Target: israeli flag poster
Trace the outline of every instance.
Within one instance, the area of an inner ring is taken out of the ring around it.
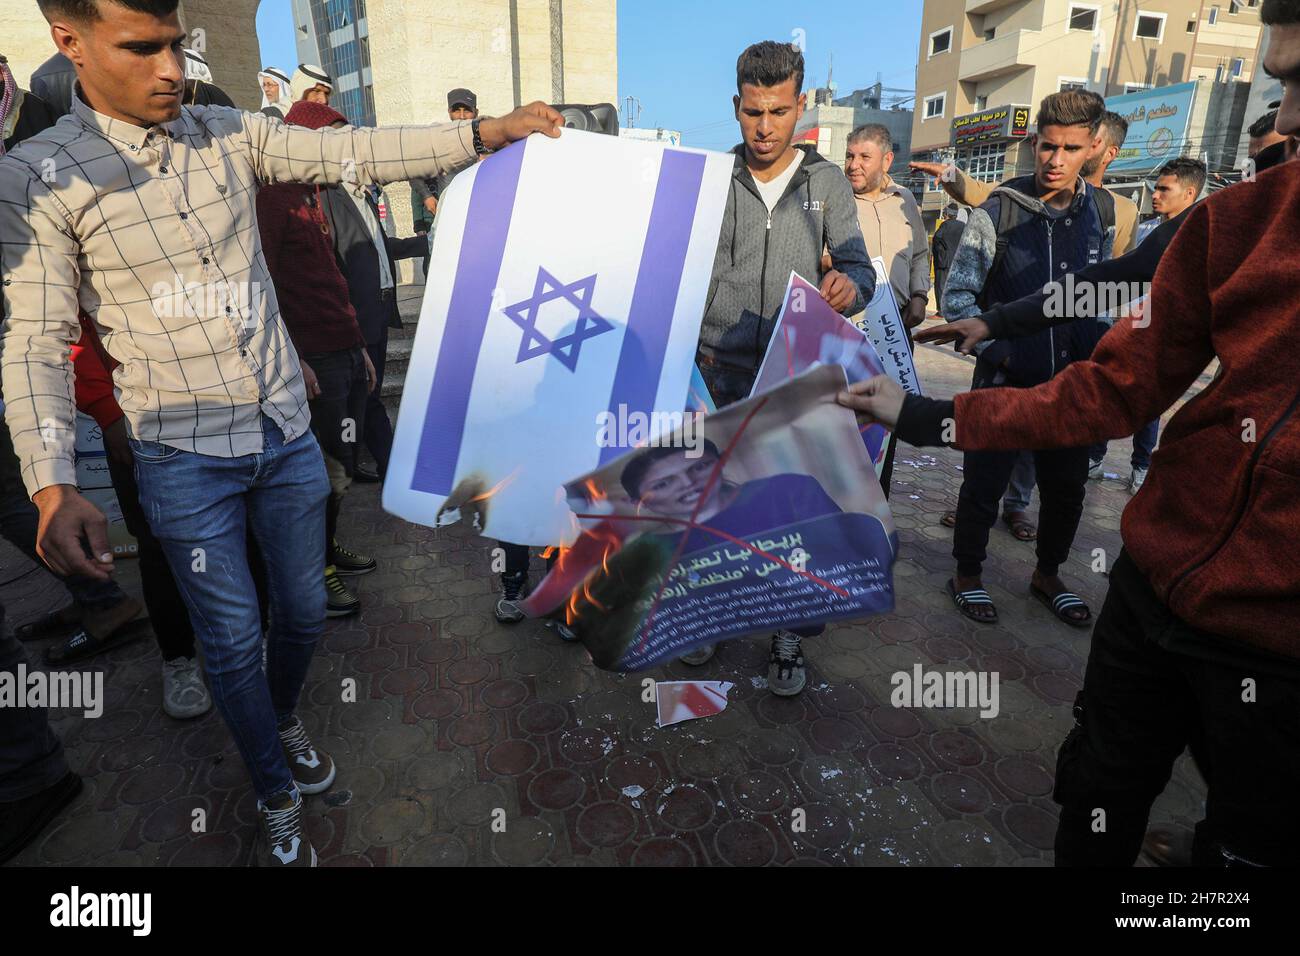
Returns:
[[[678,148],[567,129],[554,139],[534,134],[459,174],[441,199],[422,310],[406,381],[383,498],[385,510],[430,527],[466,519],[481,533],[508,542],[541,546],[567,544],[580,533],[563,492],[566,483],[657,437],[642,421],[669,433],[681,424],[691,388],[694,357],[733,164],[731,155]]]

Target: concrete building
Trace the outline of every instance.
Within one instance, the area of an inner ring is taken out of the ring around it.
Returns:
[[[1103,3],[1068,0],[925,0],[918,58],[916,109],[912,137],[912,157],[951,160],[982,179],[994,182],[1033,167],[1025,145],[1037,105],[1045,95],[1067,88],[1087,88],[1109,97],[1199,80],[1215,83],[1249,83],[1255,72],[1261,28],[1257,0],[1210,3],[1199,0],[1113,0]],[[1211,97],[1200,96],[1201,107],[1216,116],[1223,112],[1222,101],[1236,102],[1236,91],[1218,96],[1219,106],[1211,112]],[[924,206],[933,211],[942,204],[938,190],[926,189]]]
[[[843,169],[848,136],[854,128],[869,123],[878,123],[889,128],[894,144],[895,161],[890,171],[895,177],[905,176],[910,155],[913,124],[913,111],[899,107],[883,108],[879,84],[850,93],[842,98],[834,98],[831,89],[819,88],[808,93],[808,106],[796,126],[795,142],[810,144],[825,158]]]
[[[616,0],[463,0],[455,4],[433,4],[417,0],[348,0],[364,7],[372,78],[371,88],[376,122],[383,125],[445,121],[447,116],[446,92],[464,86],[476,92],[480,113],[498,116],[534,99],[555,103],[617,103]],[[411,223],[409,190],[400,187],[387,190],[398,231],[405,234]]]

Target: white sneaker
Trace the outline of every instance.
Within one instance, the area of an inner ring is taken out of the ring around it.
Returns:
[[[1141,468],[1133,467],[1128,486],[1129,494],[1136,494],[1141,488],[1146,478],[1148,470],[1147,468]]]
[[[793,696],[799,694],[804,688],[806,681],[805,667],[801,647],[801,637],[788,630],[781,630],[772,639],[768,675],[769,689],[778,696]]]
[[[191,719],[206,713],[212,706],[211,698],[203,681],[197,658],[178,657],[163,662],[163,709],[166,714],[175,719]]]
[[[1087,479],[1096,480],[1101,480],[1104,476],[1104,459],[1100,460],[1090,460]]]

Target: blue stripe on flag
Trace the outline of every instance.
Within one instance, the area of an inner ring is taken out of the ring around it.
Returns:
[[[705,155],[665,149],[663,156],[619,361],[610,400],[610,413],[619,421],[619,405],[625,405],[629,411],[653,412],[693,225],[706,161]],[[600,450],[601,467],[626,450],[610,442]],[[682,411],[677,406],[666,411]]]
[[[475,176],[447,318],[426,410],[411,486],[413,490],[446,496],[452,490],[476,368],[492,305],[493,291],[497,286],[526,144],[526,140],[496,154],[480,165]]]

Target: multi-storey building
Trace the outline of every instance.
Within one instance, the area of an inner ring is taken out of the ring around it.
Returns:
[[[320,65],[333,79],[335,94],[330,102],[356,125],[375,125],[376,121],[369,49],[369,31],[365,0],[292,0],[296,47],[299,61]],[[285,70],[292,71],[294,65],[285,65]]]
[[[877,123],[888,127],[894,144],[895,160],[890,172],[896,178],[907,175],[906,165],[911,156],[912,110],[894,106],[887,108],[881,89],[879,85],[854,91],[846,96],[837,98],[831,89],[817,88],[809,94],[808,106],[796,127],[795,141],[809,143],[825,158],[843,168],[848,135],[856,127],[870,123]]]

